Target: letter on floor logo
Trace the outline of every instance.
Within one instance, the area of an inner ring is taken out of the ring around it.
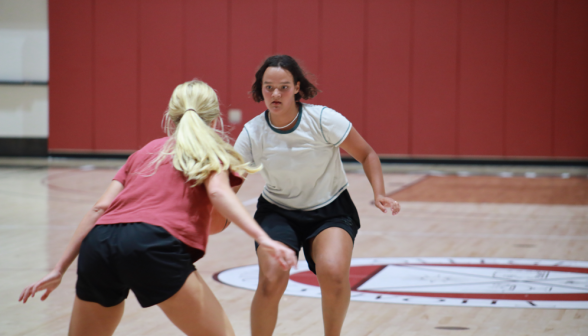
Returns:
[[[555,260],[479,258],[362,258],[352,260],[350,274],[350,282],[352,290],[351,300],[388,303],[485,307],[501,307],[567,309],[588,309],[588,262]],[[300,261],[297,270],[292,270],[285,295],[320,298],[320,290],[316,276],[309,270],[305,261]],[[246,289],[255,290],[258,282],[258,265],[252,265],[222,271],[214,276],[216,280],[225,284]]]

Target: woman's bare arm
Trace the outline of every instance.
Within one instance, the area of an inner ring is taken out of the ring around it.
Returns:
[[[38,291],[47,290],[41,298],[41,300],[45,300],[49,295],[60,283],[63,275],[79,253],[80,247],[83,240],[94,226],[96,222],[102,215],[110,205],[117,195],[123,190],[123,186],[119,181],[113,180],[110,184],[105,192],[92,208],[85,215],[76,229],[66,248],[57,264],[51,272],[39,281],[28,286],[24,289],[19,298],[24,303]]]

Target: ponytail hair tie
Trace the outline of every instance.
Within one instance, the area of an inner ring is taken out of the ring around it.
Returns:
[[[189,111],[193,111],[197,113],[195,109],[189,108],[190,109],[186,109],[185,112]]]

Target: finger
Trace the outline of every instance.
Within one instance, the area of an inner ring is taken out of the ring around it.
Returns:
[[[23,293],[22,296],[23,294],[23,303],[26,303],[28,299],[29,295],[29,288],[27,287]]]
[[[382,212],[386,213],[386,207],[382,205],[380,201],[375,201],[374,203],[376,207],[382,211]]]
[[[37,291],[37,287],[40,285],[36,284],[35,284],[33,288],[32,287],[31,296],[34,297],[34,296]]]
[[[283,270],[287,271],[289,267],[288,268],[288,263],[285,257],[280,257],[279,260],[281,266]]]
[[[397,202],[394,203],[393,211],[393,215],[395,215],[399,213],[400,211],[400,204]]]
[[[47,289],[46,291],[41,298],[41,301],[44,301],[49,295],[52,291],[51,289]]]

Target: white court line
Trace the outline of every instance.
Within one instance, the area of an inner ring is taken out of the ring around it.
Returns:
[[[254,204],[258,203],[257,202],[258,198],[254,198],[247,200],[242,202],[242,203],[244,206],[248,206]]]
[[[360,229],[359,234],[362,235],[371,235],[391,237],[396,236],[406,236],[429,237],[464,237],[487,238],[494,238],[501,239],[505,238],[518,239],[534,239],[557,240],[588,240],[588,236],[568,235],[536,235],[514,234],[489,234],[467,233],[442,233],[420,232],[409,232],[387,231],[380,231],[364,230]]]

